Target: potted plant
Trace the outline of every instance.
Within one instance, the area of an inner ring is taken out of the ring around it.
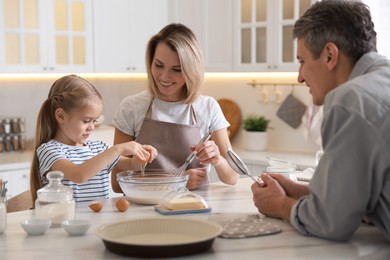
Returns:
[[[244,147],[248,150],[261,151],[266,150],[267,146],[267,131],[270,127],[269,126],[270,120],[263,116],[252,113],[247,115],[243,120],[244,136]]]

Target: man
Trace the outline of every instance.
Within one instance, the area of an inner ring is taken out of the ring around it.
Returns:
[[[286,219],[301,233],[334,240],[347,240],[354,232],[365,217],[382,231],[390,241],[390,61],[376,53],[376,34],[368,7],[361,2],[337,0],[324,0],[315,4],[295,23],[293,34],[297,41],[297,57],[300,63],[298,82],[308,85],[315,105],[324,105],[324,116],[321,130],[322,142],[324,153],[314,174],[309,186],[293,182],[278,174],[262,174],[262,185],[254,183],[252,187],[254,205],[266,216]]]

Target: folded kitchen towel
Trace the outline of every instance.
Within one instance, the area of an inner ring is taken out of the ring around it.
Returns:
[[[298,128],[300,125],[302,121],[302,117],[304,114],[307,108],[305,104],[304,104],[290,93],[283,102],[277,112],[277,116],[282,120],[293,128]]]

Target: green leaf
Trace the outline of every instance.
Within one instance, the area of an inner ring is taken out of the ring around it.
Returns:
[[[253,113],[252,114],[248,114],[244,119],[244,123],[243,128],[248,131],[253,131],[266,132],[269,127],[270,120],[264,117],[265,116],[260,116]]]

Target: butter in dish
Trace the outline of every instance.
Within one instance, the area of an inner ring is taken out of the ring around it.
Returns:
[[[188,214],[199,213],[211,212],[212,209],[203,197],[190,191],[186,188],[181,188],[171,192],[165,195],[155,207],[156,211],[164,215]]]

